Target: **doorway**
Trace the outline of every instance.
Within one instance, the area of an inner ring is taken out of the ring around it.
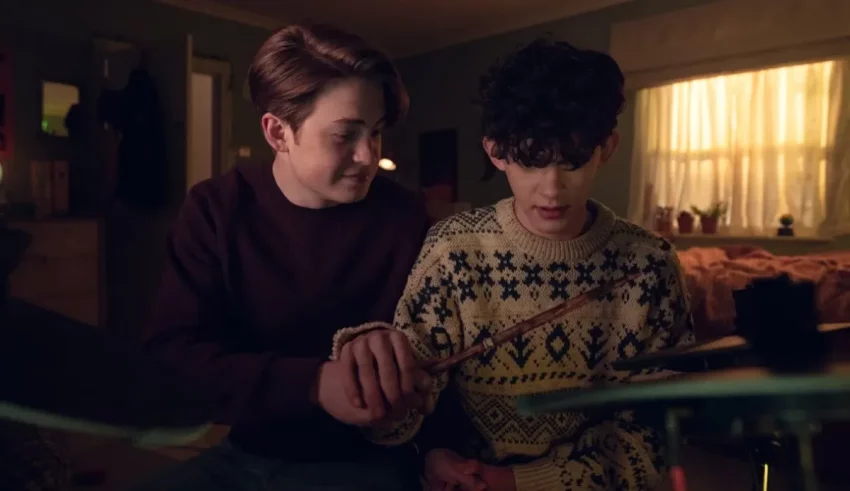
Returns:
[[[231,77],[230,64],[224,61],[200,57],[194,57],[192,61],[192,73],[190,83],[190,147],[186,170],[186,192],[198,183],[227,171],[231,167],[230,150],[230,114],[231,90],[230,83]]]

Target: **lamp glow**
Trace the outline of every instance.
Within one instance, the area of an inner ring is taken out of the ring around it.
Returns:
[[[387,158],[383,158],[379,160],[378,165],[381,169],[388,171],[392,171],[396,170],[397,167],[395,163],[391,160]]]

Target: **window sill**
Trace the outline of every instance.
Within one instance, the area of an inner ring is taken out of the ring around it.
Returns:
[[[742,242],[751,243],[784,243],[807,244],[827,244],[833,241],[833,238],[827,237],[807,236],[745,235],[739,235],[719,233],[715,234],[703,234],[699,232],[688,234],[681,234],[677,233],[669,234],[665,234],[665,237],[675,243],[692,241],[697,242],[714,242],[719,243],[734,242],[738,243]]]

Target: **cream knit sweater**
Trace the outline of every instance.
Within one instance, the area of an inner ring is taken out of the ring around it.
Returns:
[[[658,482],[660,444],[654,432],[623,413],[603,421],[592,421],[581,413],[558,413],[535,417],[520,416],[517,411],[517,396],[555,390],[585,388],[596,382],[625,382],[637,374],[615,372],[610,365],[616,360],[693,341],[688,304],[677,256],[668,242],[618,217],[600,203],[590,202],[596,220],[584,235],[569,241],[551,241],[529,233],[516,219],[511,198],[495,205],[458,214],[439,223],[430,231],[396,312],[394,327],[405,332],[420,359],[443,358],[593,287],[639,271],[643,276],[563,319],[529,333],[466,362],[451,373],[437,378],[432,403],[447,388],[456,391],[481,440],[472,456],[493,464],[512,465],[518,491],[652,489]],[[398,444],[411,440],[421,425],[423,415],[412,411],[407,418],[381,430],[374,429],[371,436],[380,443]],[[362,328],[341,330],[335,344],[334,353]]]

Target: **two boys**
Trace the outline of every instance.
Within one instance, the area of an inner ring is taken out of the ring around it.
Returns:
[[[685,286],[675,252],[668,242],[616,216],[610,209],[588,197],[598,169],[609,159],[619,142],[615,127],[624,102],[622,73],[614,60],[605,54],[578,49],[562,42],[538,40],[496,65],[482,78],[480,92],[483,115],[483,146],[494,166],[506,174],[513,196],[497,203],[448,218],[431,228],[395,313],[394,329],[405,335],[417,361],[448,357],[552,306],[592,288],[638,272],[640,277],[577,312],[490,350],[433,380],[423,408],[396,414],[368,430],[373,441],[391,446],[411,441],[440,396],[452,392],[474,430],[458,447],[427,449],[425,473],[431,489],[550,490],[654,489],[662,463],[657,435],[625,413],[601,421],[579,413],[559,413],[530,418],[517,413],[518,396],[556,390],[585,388],[596,382],[627,382],[633,374],[613,371],[611,362],[641,353],[674,347],[692,341]],[[333,348],[337,355],[385,334],[372,325],[340,331]]]

